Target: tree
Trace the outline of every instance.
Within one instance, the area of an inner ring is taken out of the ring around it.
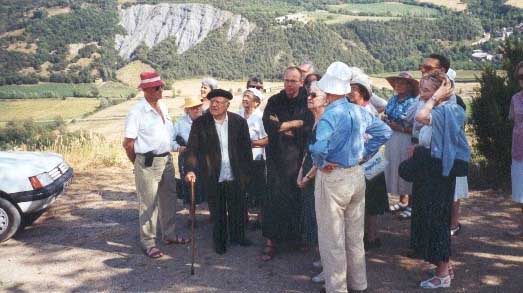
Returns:
[[[498,75],[494,68],[488,67],[484,69],[479,80],[480,86],[476,97],[472,103],[472,125],[477,138],[475,145],[479,154],[485,157],[487,174],[492,176],[485,176],[489,184],[498,187],[506,187],[510,181],[511,150],[512,130],[512,123],[507,119],[512,95],[516,93],[518,89],[518,84],[513,80],[512,74],[517,63],[523,60],[523,41],[516,39],[508,39],[503,46],[501,50],[504,58],[503,67],[507,74],[502,75]],[[490,175],[488,170],[493,171]]]

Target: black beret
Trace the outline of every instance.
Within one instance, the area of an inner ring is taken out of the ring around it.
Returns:
[[[209,100],[215,97],[223,97],[228,99],[231,100],[233,99],[233,94],[228,91],[221,89],[212,89],[207,95],[207,99],[209,99]]]

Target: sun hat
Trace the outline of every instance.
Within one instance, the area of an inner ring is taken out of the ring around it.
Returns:
[[[201,105],[203,104],[202,99],[199,97],[189,97],[184,99],[184,108],[190,108]]]
[[[249,88],[243,92],[243,94],[244,96],[246,92],[250,92],[255,96],[259,98],[260,102],[263,101],[264,97],[261,91],[255,88]]]
[[[138,88],[142,89],[159,86],[164,86],[165,84],[158,73],[153,71],[151,72],[143,72],[139,75],[141,80],[139,85]]]
[[[333,62],[327,69],[325,73],[318,83],[318,86],[323,92],[338,95],[344,95],[351,92],[350,84],[350,80],[352,76],[352,71],[348,65],[342,62]]]
[[[386,79],[393,88],[395,88],[395,84],[400,80],[402,80],[407,81],[410,86],[411,90],[411,95],[416,96],[420,95],[419,94],[419,81],[415,79],[414,78],[410,73],[406,72],[400,72],[397,76],[387,77]]]
[[[361,73],[353,74],[353,75],[350,81],[350,84],[359,84],[364,87],[367,91],[369,95],[369,97],[372,96],[372,90],[370,77],[362,72]]]

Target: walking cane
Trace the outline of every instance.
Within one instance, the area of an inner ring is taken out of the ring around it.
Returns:
[[[191,268],[191,275],[194,275],[194,271],[195,251],[195,220],[196,222],[195,215],[195,200],[194,185],[194,181],[191,181],[191,210],[190,214],[192,222],[191,225],[191,235],[192,241],[191,243],[192,247]]]

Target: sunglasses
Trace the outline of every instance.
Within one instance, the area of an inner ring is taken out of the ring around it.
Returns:
[[[523,74],[521,74],[517,76],[517,80],[522,81],[523,79]]]
[[[156,86],[155,89],[155,91],[163,90],[165,88],[162,86]]]
[[[430,65],[420,64],[419,65],[419,70],[422,71],[420,70],[430,71],[435,69],[439,69],[441,67],[437,66],[435,67]]]
[[[262,90],[263,88],[263,86],[259,85],[249,85],[248,88],[256,88],[258,90]]]

